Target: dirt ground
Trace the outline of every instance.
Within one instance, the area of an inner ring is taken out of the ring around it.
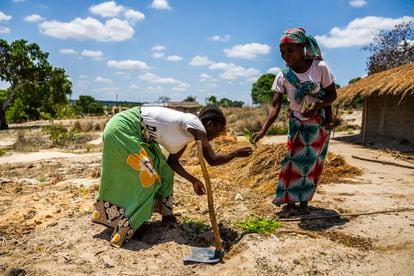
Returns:
[[[174,191],[176,200],[174,209],[179,221],[178,225],[171,227],[162,225],[158,214],[139,229],[132,239],[119,249],[111,247],[108,242],[112,231],[103,226],[91,223],[90,217],[99,184],[101,155],[99,151],[81,154],[53,149],[30,153],[9,153],[0,157],[0,274],[19,275],[78,275],[87,274],[110,275],[328,275],[414,275],[414,169],[361,160],[354,157],[369,158],[413,167],[414,163],[396,157],[395,152],[382,150],[353,143],[355,137],[346,133],[339,133],[331,141],[329,150],[344,157],[346,163],[362,169],[362,175],[319,186],[311,204],[311,214],[282,222],[283,226],[271,235],[250,234],[244,233],[234,225],[236,221],[254,215],[273,219],[281,209],[271,204],[272,194],[251,185],[242,185],[229,175],[231,164],[209,169],[211,173],[217,216],[226,253],[223,262],[215,265],[199,264],[183,264],[183,257],[191,252],[191,246],[207,247],[213,245],[213,237],[211,231],[201,233],[187,222],[194,221],[209,223],[206,196],[198,197],[192,190],[191,184],[177,176]],[[286,136],[264,137],[259,147],[286,142]],[[12,131],[0,133],[1,145],[9,145],[13,139]],[[201,169],[196,165],[188,163],[187,168],[201,177]],[[235,146],[246,142],[236,141]]]

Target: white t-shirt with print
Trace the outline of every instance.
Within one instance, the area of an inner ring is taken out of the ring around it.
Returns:
[[[150,137],[162,146],[170,153],[178,153],[185,145],[194,140],[194,136],[187,130],[190,128],[206,132],[206,131],[200,119],[195,114],[186,113],[163,107],[147,107],[143,106],[141,109],[141,117],[144,124]]]
[[[293,71],[296,75],[301,83],[307,81],[311,81],[317,84],[311,94],[319,92],[321,88],[325,88],[332,84],[335,80],[334,76],[328,67],[323,61],[317,60],[313,60],[312,64],[306,72],[302,73],[297,73]],[[308,119],[299,114],[304,111],[304,101],[297,103],[295,99],[296,88],[285,78],[282,72],[279,72],[274,81],[271,90],[278,93],[287,93],[287,97],[290,104],[290,109],[293,110],[295,117],[296,117],[302,120]],[[307,95],[305,97],[309,103],[321,101],[318,98]]]

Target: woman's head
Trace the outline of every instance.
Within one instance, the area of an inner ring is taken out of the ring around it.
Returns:
[[[224,129],[226,125],[226,119],[224,114],[221,109],[216,106],[211,105],[204,108],[200,111],[198,116],[206,129],[207,135],[208,140],[211,140],[218,136]]]
[[[290,59],[286,56],[285,58],[284,54],[290,54],[301,55],[297,58],[308,59],[313,59],[322,60],[320,49],[315,39],[311,36],[306,34],[306,31],[302,28],[295,28],[286,30],[280,39],[280,48],[282,57],[288,65],[292,65],[285,59]],[[306,51],[303,50],[306,49]]]
[[[280,51],[282,59],[286,62],[287,65],[291,67],[305,59],[304,48],[305,45],[302,43],[303,44],[290,43],[280,44]]]

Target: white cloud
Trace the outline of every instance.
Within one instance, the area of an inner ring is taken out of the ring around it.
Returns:
[[[6,27],[2,26],[0,26],[0,33],[5,34],[6,34],[10,33],[10,29]]]
[[[12,16],[6,14],[0,11],[0,22],[3,21],[8,21],[12,19]]]
[[[181,61],[182,59],[182,57],[176,55],[173,55],[166,57],[166,60],[171,61]]]
[[[13,2],[17,3],[21,2],[25,2],[25,0],[13,0]]]
[[[216,35],[209,37],[209,40],[214,41],[216,41],[225,42],[229,40],[231,36],[227,34],[222,36]]]
[[[161,10],[162,9],[170,10],[172,8],[169,5],[167,0],[153,0],[152,5],[151,3],[151,8],[157,9]]]
[[[110,60],[107,62],[107,66],[111,68],[115,68],[131,70],[147,70],[149,69],[148,65],[144,62],[137,60],[124,60],[120,61]]]
[[[166,47],[161,45],[157,45],[151,48],[152,53],[153,52],[162,52],[166,50]]]
[[[414,17],[406,16],[394,19],[390,18],[371,16],[367,16],[369,17],[357,18],[352,21],[344,28],[335,27],[330,31],[328,35],[315,36],[319,44],[327,48],[336,48],[356,46],[362,46],[368,44],[373,41],[373,38],[382,30],[391,30],[398,24],[405,22],[413,21]]]
[[[213,78],[209,75],[205,73],[203,73],[199,75],[199,78],[202,79],[209,80]]]
[[[357,8],[363,7],[363,6],[367,5],[367,1],[363,0],[352,0],[349,2],[350,6]]]
[[[98,76],[99,77],[95,78],[95,82],[104,83],[109,83],[107,84],[112,83],[113,83],[112,80]]]
[[[66,23],[53,20],[54,21],[46,21],[39,24],[40,32],[46,35],[62,39],[72,38],[80,40],[112,41],[122,41],[131,38],[134,33],[134,29],[125,21],[118,19],[113,19],[107,20],[104,25],[99,21],[88,16],[86,19],[77,18],[70,22]]]
[[[35,22],[44,21],[45,19],[45,18],[37,14],[34,14],[24,17],[24,20],[28,22]]]
[[[267,72],[268,73],[272,73],[276,75],[280,72],[281,72],[281,69],[278,67],[271,67],[273,68],[269,68]]]
[[[209,75],[205,73],[203,73],[199,75],[200,81],[203,82],[215,82],[218,80]]]
[[[138,77],[139,79],[155,84],[162,85],[169,84],[167,85],[172,85],[174,86],[170,89],[173,91],[186,91],[190,86],[190,85],[186,83],[179,80],[177,80],[173,78],[162,78],[152,73],[147,73]]]
[[[85,79],[89,78],[88,77],[88,75],[81,74],[80,77],[80,78]]]
[[[77,51],[71,48],[62,48],[64,49],[60,49],[59,52],[60,53],[66,55],[73,55],[78,53]]]
[[[81,54],[82,56],[90,58],[97,60],[101,60],[103,57],[103,52],[101,51],[85,50],[83,50]]]
[[[141,21],[145,19],[145,15],[144,14],[140,12],[135,10],[129,9],[124,14],[125,17],[129,22],[134,23],[138,21]]]
[[[166,53],[159,52],[155,52],[151,55],[155,58],[158,59],[164,56],[165,54]]]
[[[117,5],[115,1],[109,1],[97,5],[93,5],[88,9],[91,13],[99,15],[103,17],[114,17],[118,16],[121,12],[123,12],[125,8],[121,5]]]
[[[230,49],[224,49],[223,52],[229,57],[247,59],[252,59],[257,57],[257,55],[265,55],[269,53],[271,49],[270,45],[255,43],[248,43],[250,44],[238,45],[235,46]]]
[[[209,60],[207,56],[196,56],[191,60],[190,65],[195,66],[207,66],[211,70],[219,70],[224,72],[220,74],[220,78],[228,80],[231,80],[239,78],[246,78],[255,77],[259,75],[260,71],[254,68],[249,68],[247,69],[241,66],[238,66],[232,63],[227,63],[219,62],[217,63]]]
[[[209,60],[207,56],[195,56],[190,62],[189,64],[193,66],[203,66],[212,64],[213,62]]]
[[[224,72],[220,74],[220,78],[228,80],[233,80],[239,78],[247,78],[259,76],[260,72],[258,69],[253,68],[249,68],[247,69],[243,67],[235,65],[236,64],[231,63],[227,63],[219,62],[220,63],[215,63],[209,66],[210,71],[211,70],[220,70]]]

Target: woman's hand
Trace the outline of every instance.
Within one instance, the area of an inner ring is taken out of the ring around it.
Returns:
[[[196,179],[193,183],[192,181],[194,192],[198,195],[203,195],[207,192],[206,191],[204,184],[201,181],[197,180]]]
[[[317,103],[313,102],[314,103],[310,103],[309,108],[305,109],[304,111],[300,113],[302,116],[307,118],[312,116],[315,115],[316,112],[318,108]]]
[[[253,134],[252,142],[255,143],[256,143],[265,136],[265,132],[261,131],[257,132]]]
[[[244,147],[242,148],[236,149],[234,152],[237,157],[247,157],[251,155],[253,150],[252,149],[251,147]]]

